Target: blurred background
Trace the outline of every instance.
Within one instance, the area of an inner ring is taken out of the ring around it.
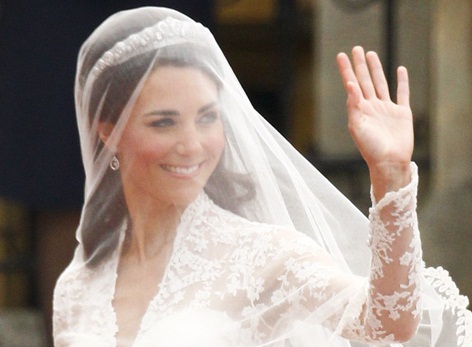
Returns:
[[[369,184],[366,167],[357,153],[347,129],[344,92],[334,59],[339,51],[349,52],[355,44],[379,52],[391,86],[395,89],[395,68],[404,64],[409,70],[411,86],[411,103],[415,118],[416,144],[414,159],[420,168],[419,219],[426,265],[441,265],[449,271],[463,293],[472,299],[472,283],[468,270],[472,263],[472,43],[472,2],[465,0],[199,0],[134,1],[128,0],[0,0],[0,346],[50,346],[52,294],[56,279],[71,259],[75,245],[75,230],[79,222],[84,180],[73,103],[73,87],[77,53],[83,40],[108,16],[119,10],[148,5],[171,7],[183,12],[211,29],[256,108],[344,193],[366,214],[370,205]]]

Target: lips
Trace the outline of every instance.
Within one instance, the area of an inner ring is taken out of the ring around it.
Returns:
[[[161,165],[161,166],[164,170],[175,174],[182,175],[190,175],[194,173],[199,169],[200,165],[199,163],[198,165],[186,166],[181,166],[165,165]]]

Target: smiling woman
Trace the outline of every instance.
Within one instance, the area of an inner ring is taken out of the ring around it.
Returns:
[[[224,147],[223,127],[218,106],[218,89],[214,81],[202,72],[194,68],[187,68],[166,66],[158,68],[152,72],[144,84],[119,141],[116,149],[127,205],[131,214],[142,212],[142,203],[152,205],[155,212],[147,211],[146,214],[159,220],[159,209],[167,210],[169,205],[184,208],[194,201],[205,186],[219,160]]]
[[[373,206],[368,220],[254,110],[209,30],[185,16],[173,10],[149,7],[117,13],[97,28],[82,46],[79,56],[75,95],[83,159],[86,174],[85,201],[77,237],[79,243],[74,258],[57,283],[54,301],[54,334],[56,346],[313,346],[364,346],[466,346],[470,341],[471,315],[460,295],[450,295],[456,289],[453,282],[433,269],[424,269],[416,213],[417,169],[411,158],[413,147],[412,115],[409,105],[408,75],[405,67],[398,70],[397,104],[392,103],[378,55],[355,46],[352,60],[345,54],[338,55],[338,64],[348,96],[348,116],[351,133],[371,172]]]

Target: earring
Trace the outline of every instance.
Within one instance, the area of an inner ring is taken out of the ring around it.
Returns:
[[[116,171],[120,168],[120,164],[118,159],[115,154],[115,156],[113,156],[112,161],[111,159],[110,166],[111,170]]]

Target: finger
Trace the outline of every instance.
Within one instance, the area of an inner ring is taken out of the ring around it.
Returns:
[[[358,84],[352,82],[348,82],[346,88],[348,93],[348,97],[347,102],[348,112],[352,108],[358,108],[362,98],[362,92]]]
[[[352,49],[354,70],[364,97],[368,99],[376,97],[375,89],[373,84],[366,60],[365,54],[363,48],[359,46],[357,46]]]
[[[376,52],[370,52],[366,53],[366,57],[375,90],[378,98],[385,100],[389,100],[390,98],[389,90],[387,81],[379,58]]]
[[[398,79],[397,85],[398,83],[397,90],[397,101],[398,105],[407,106],[409,107],[409,99],[410,95],[409,86],[409,81],[407,69],[402,66],[397,69],[397,81]]]
[[[341,75],[343,81],[344,87],[347,92],[349,92],[348,87],[348,83],[358,84],[357,78],[352,67],[349,57],[344,53],[340,53],[337,55],[337,59],[338,69]]]
[[[362,97],[362,92],[359,85],[358,81],[351,64],[349,57],[343,51],[337,55],[338,68],[342,77],[343,83],[348,96],[347,100],[347,104],[348,110],[358,105]]]
[[[363,99],[362,93],[358,84],[356,83],[348,82],[347,86],[348,96],[346,106],[347,106],[348,126],[350,133],[354,134],[358,124],[359,124],[359,120],[362,113],[360,109],[361,103]]]

